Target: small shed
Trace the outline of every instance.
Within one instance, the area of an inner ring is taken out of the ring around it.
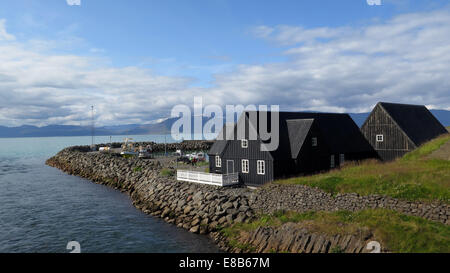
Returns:
[[[393,160],[415,149],[426,142],[443,134],[448,133],[446,129],[433,115],[425,106],[380,102],[375,107],[361,128],[362,133],[371,144],[382,160],[387,161]]]

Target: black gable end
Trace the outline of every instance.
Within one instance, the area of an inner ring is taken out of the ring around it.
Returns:
[[[417,105],[399,104],[382,102],[380,104],[383,108],[414,143],[418,146],[440,135],[447,133],[445,128],[424,105]]]
[[[401,157],[407,153],[412,151],[424,143],[442,134],[448,133],[446,130],[424,105],[416,105],[400,104],[380,102],[375,107],[361,128],[362,132],[382,160],[389,161]]]

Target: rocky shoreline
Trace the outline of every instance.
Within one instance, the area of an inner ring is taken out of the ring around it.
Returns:
[[[364,252],[368,240],[374,239],[368,231],[358,235],[332,236],[317,234],[291,224],[286,224],[276,228],[260,228],[251,232],[245,232],[239,235],[238,244],[248,246],[247,248],[238,247],[217,230],[236,223],[249,222],[260,214],[266,214],[281,210],[302,212],[309,211],[328,211],[345,210],[354,211],[370,208],[389,208],[406,214],[420,217],[450,225],[450,206],[445,204],[426,204],[403,201],[381,196],[371,196],[363,197],[353,194],[346,194],[335,197],[320,190],[298,185],[270,185],[254,190],[243,188],[223,188],[176,181],[174,177],[164,176],[161,170],[174,167],[156,160],[127,159],[110,154],[88,153],[89,147],[82,146],[66,148],[48,160],[46,164],[60,169],[69,174],[79,176],[116,189],[129,194],[135,206],[146,213],[162,219],[197,234],[209,234],[222,249],[229,252],[332,252],[338,250],[344,252]],[[189,147],[182,143],[171,145],[169,150],[179,149],[188,150],[205,150],[209,144],[189,142]]]

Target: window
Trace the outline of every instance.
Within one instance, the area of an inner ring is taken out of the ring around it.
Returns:
[[[379,142],[384,142],[384,135],[376,135],[376,141]]]
[[[339,160],[340,165],[344,164],[345,160],[345,154],[340,154],[340,162]]]
[[[313,147],[317,147],[318,145],[317,137],[313,137],[312,140],[312,145]]]
[[[221,167],[221,162],[222,164],[220,156],[217,156],[215,157],[216,167]]]
[[[242,162],[242,173],[249,173],[249,160],[243,159]]]
[[[260,175],[265,175],[265,161],[261,160],[258,160],[257,163],[257,174]]]
[[[333,155],[332,154],[330,164],[330,168],[334,168],[335,166],[335,156]]]
[[[248,140],[244,139],[242,139],[241,142],[241,147],[244,148],[248,148]]]

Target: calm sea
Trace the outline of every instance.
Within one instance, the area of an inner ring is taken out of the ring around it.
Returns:
[[[45,165],[45,160],[66,147],[76,145],[87,145],[91,143],[91,137],[59,137],[55,138],[22,138],[0,139],[0,252],[42,252],[61,253],[70,252],[65,248],[70,240],[80,242],[82,252],[98,252],[102,253],[117,252],[161,253],[180,252],[218,252],[217,248],[206,236],[196,235],[166,223],[159,219],[149,216],[134,208],[128,196],[112,189],[74,176],[67,175],[58,170]],[[134,141],[151,141],[164,142],[164,136],[134,136]],[[110,137],[96,137],[96,143],[109,143]],[[121,142],[125,136],[113,136],[112,142]]]

